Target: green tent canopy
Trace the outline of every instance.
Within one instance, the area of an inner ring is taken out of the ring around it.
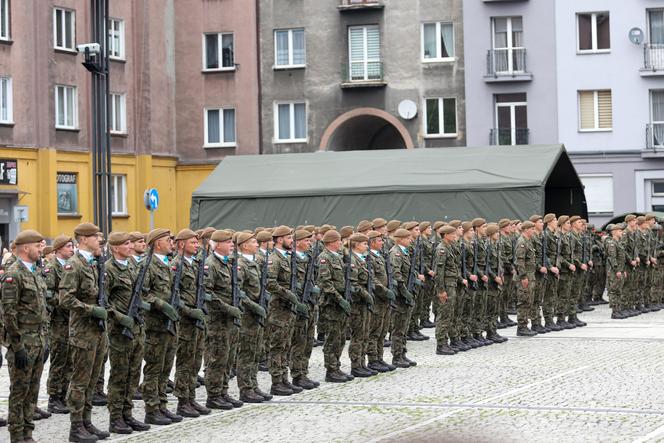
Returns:
[[[258,226],[313,224],[355,225],[359,220],[379,217],[403,220],[436,220],[469,219],[480,216],[492,221],[503,217],[524,219],[534,213],[552,212],[588,216],[583,188],[563,145],[535,145],[530,146],[351,151],[226,157],[192,195],[191,228],[210,226],[238,229],[252,229]]]

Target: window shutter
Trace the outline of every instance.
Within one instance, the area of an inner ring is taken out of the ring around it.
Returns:
[[[598,127],[601,129],[608,129],[612,128],[612,101],[611,90],[607,91],[598,91],[598,115],[599,123]]]
[[[579,101],[580,123],[580,129],[595,129],[594,106],[594,96],[593,91],[579,91]]]
[[[350,61],[364,61],[364,41],[363,28],[351,28],[349,36],[350,38]]]
[[[380,60],[380,42],[379,27],[367,27],[367,60]]]

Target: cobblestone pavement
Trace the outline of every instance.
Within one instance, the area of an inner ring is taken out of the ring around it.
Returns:
[[[248,405],[232,411],[216,412],[207,416],[129,436],[112,436],[108,441],[145,442],[181,442],[189,439],[198,443],[227,441],[242,442],[497,442],[521,440],[556,442],[625,442],[664,441],[664,311],[623,320],[609,320],[609,310],[603,306],[582,316],[588,327],[542,335],[534,338],[515,338],[515,327],[504,331],[511,341],[451,356],[435,356],[433,341],[409,342],[409,356],[418,361],[418,366],[340,385],[322,383],[319,389],[257,405]],[[68,416],[55,416],[36,423],[35,438],[40,441],[58,442],[67,440]],[[4,367],[0,372],[0,415],[7,416],[8,375]],[[312,378],[324,379],[321,348],[315,348],[311,364]],[[93,422],[101,428],[108,428],[108,414],[106,408],[94,408]],[[265,390],[270,389],[267,373],[260,373],[260,385]],[[137,418],[143,418],[143,402],[135,402]],[[7,429],[0,430],[0,441],[8,441]],[[205,389],[200,387],[196,397],[205,401]],[[46,397],[44,393],[39,404],[46,408]],[[238,395],[237,387],[233,384],[231,395]],[[433,329],[423,331],[432,336]],[[42,386],[47,378],[45,369]]]

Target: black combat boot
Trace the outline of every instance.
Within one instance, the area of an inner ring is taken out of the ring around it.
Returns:
[[[402,357],[402,359],[406,362],[412,367],[417,365],[417,362],[414,361],[407,358],[408,357],[404,354]]]
[[[264,397],[261,396],[257,394],[252,390],[248,390],[243,392],[240,394],[240,400],[246,403],[261,403],[265,401]]]
[[[213,409],[225,410],[229,410],[233,409],[233,405],[226,401],[220,397],[208,397],[206,403],[206,407]]]
[[[299,393],[303,392],[303,388],[295,385],[290,382],[286,376],[284,380],[283,379],[283,384],[290,389],[295,393]]]
[[[302,376],[294,378],[292,384],[296,386],[306,390],[310,390],[315,388],[315,385],[309,380],[305,377]]]
[[[125,416],[123,419],[125,423],[129,426],[135,431],[146,431],[150,429],[150,425],[149,425],[138,420],[130,416]]]
[[[278,383],[273,383],[270,389],[270,394],[272,394],[278,396],[289,396],[294,394],[294,391],[281,382],[276,382]]]
[[[188,399],[180,398],[179,400],[178,398],[177,414],[183,417],[194,418],[200,417],[200,413],[197,412],[189,403]]]
[[[238,408],[243,406],[243,402],[236,399],[227,394],[222,394],[222,398],[229,403],[235,408]]]
[[[386,367],[389,371],[393,371],[396,370],[396,366],[393,365],[384,361],[385,360],[379,360],[379,363]]]
[[[89,443],[96,442],[100,439],[97,436],[87,431],[82,422],[72,422],[70,426],[69,438],[69,442],[74,442]]]
[[[447,343],[443,343],[438,345],[437,344],[436,353],[438,355],[452,355],[456,354],[455,350],[453,350]]]
[[[118,419],[110,420],[109,427],[109,432],[119,434],[131,434],[134,430],[121,418]]]
[[[348,381],[346,377],[337,371],[327,371],[325,379],[326,382],[335,383],[344,383]]]
[[[265,399],[265,401],[268,401],[273,399],[273,396],[269,394],[264,392],[258,388],[254,388],[254,392]]]
[[[167,417],[159,410],[153,412],[146,412],[144,420],[145,423],[160,426],[169,425],[173,423],[171,419]]]
[[[388,372],[389,372],[389,368],[388,367],[383,365],[378,361],[373,361],[368,363],[368,368],[372,369],[381,373]]]
[[[525,327],[519,327],[517,330],[517,336],[530,337],[536,336],[538,332],[533,331],[527,327],[523,326]]]
[[[96,435],[99,440],[103,440],[109,437],[111,433],[104,431],[103,431],[95,427],[91,422],[91,421],[84,420],[83,425],[86,430],[91,434]]]
[[[166,417],[170,419],[171,421],[175,423],[183,421],[183,417],[170,411],[165,406],[160,408],[161,413]]]
[[[205,407],[207,406],[202,405],[194,400],[189,400],[190,405],[201,415],[207,415],[211,413],[211,412],[210,408]]]
[[[68,414],[70,411],[62,401],[59,395],[50,395],[47,408],[49,412],[56,414]]]
[[[373,374],[371,372],[367,371],[362,367],[360,366],[361,367],[356,367],[351,369],[351,373],[354,377],[363,378],[369,377]]]

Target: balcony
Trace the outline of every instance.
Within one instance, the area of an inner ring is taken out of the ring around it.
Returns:
[[[491,49],[487,51],[487,73],[484,77],[486,83],[511,82],[517,82],[532,81],[532,73],[528,72],[526,63],[527,57],[527,53],[525,48],[502,48],[500,49]]]
[[[664,157],[664,123],[650,123],[646,125],[646,141],[645,148],[642,152],[642,157],[646,158],[649,157]]]
[[[529,144],[529,128],[493,128],[490,132],[490,145],[508,146],[515,145],[525,145]]]
[[[644,46],[644,66],[640,70],[640,75],[643,77],[660,76],[664,76],[664,44],[658,44],[646,43]]]
[[[338,9],[341,13],[358,11],[375,10],[382,10],[384,6],[383,2],[378,0],[340,0],[340,4],[338,5]]]
[[[363,88],[379,88],[384,87],[388,84],[384,81],[383,63],[379,61],[358,61],[342,65],[342,76],[343,80],[340,86],[342,89]]]

